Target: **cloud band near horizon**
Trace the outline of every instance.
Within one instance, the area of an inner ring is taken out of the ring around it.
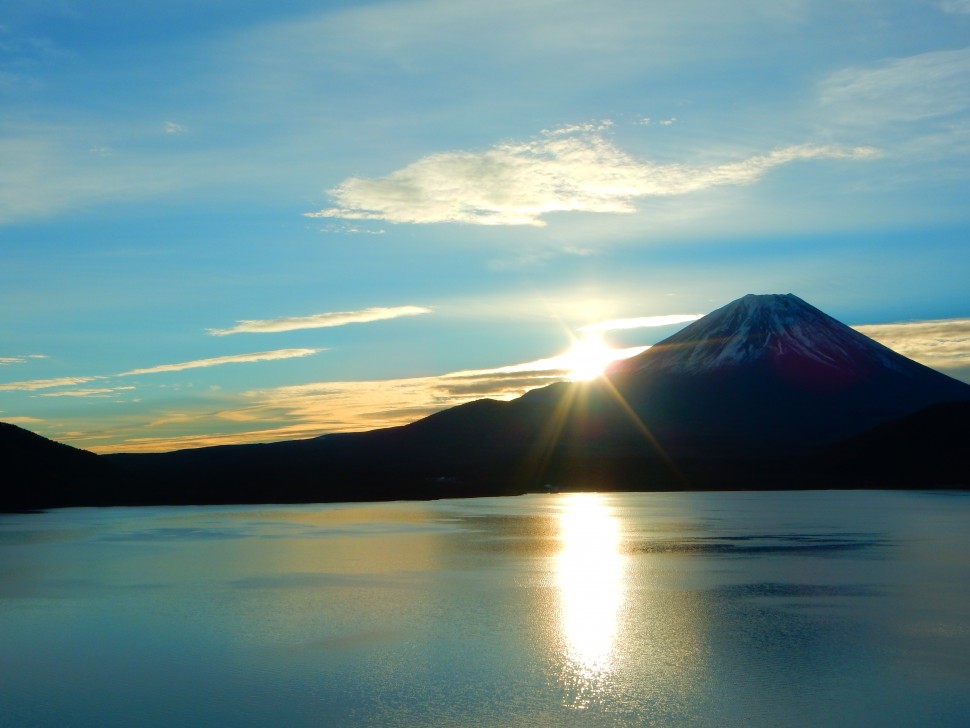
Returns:
[[[852,328],[903,355],[931,367],[946,369],[970,366],[970,318],[962,318],[881,324],[857,325]]]
[[[632,318],[616,319],[594,323],[580,327],[579,330],[585,332],[599,332],[657,327],[693,322],[703,317],[703,314],[674,314],[672,315],[664,315]]]
[[[294,348],[216,357],[135,369],[110,375],[98,375],[75,377],[67,377],[11,382],[0,384],[0,391],[30,391],[81,384],[120,377],[180,371],[217,366],[226,364],[271,361],[310,356],[325,350],[318,348]]]

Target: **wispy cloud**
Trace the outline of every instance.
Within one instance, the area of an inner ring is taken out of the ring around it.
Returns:
[[[0,384],[0,391],[32,391],[42,389],[71,386],[101,380],[131,376],[180,371],[218,366],[229,364],[280,360],[310,356],[325,350],[317,348],[295,348],[217,357],[136,369],[110,375],[100,375],[76,377],[67,377],[11,382]],[[63,392],[62,396],[70,396]]]
[[[128,376],[182,371],[192,369],[213,367],[228,364],[270,361],[311,356],[323,350],[318,348],[295,348],[217,357],[179,363],[158,365],[151,367],[132,370],[120,373],[114,376]]]
[[[134,390],[135,386],[124,386],[122,387],[94,388],[77,389],[64,391],[43,393],[36,396],[45,397],[76,397],[80,398],[93,397],[105,397],[114,395],[122,391]]]
[[[544,216],[557,212],[634,213],[639,198],[681,195],[721,185],[740,185],[755,182],[771,169],[794,161],[826,158],[856,159],[874,156],[876,150],[866,147],[845,148],[832,145],[796,145],[720,165],[661,164],[635,158],[618,148],[596,128],[574,127],[546,132],[531,141],[501,143],[483,152],[459,151],[433,154],[379,179],[351,178],[329,191],[337,206],[305,214],[309,217],[389,221],[393,223],[460,223],[480,225],[545,225]]]
[[[955,14],[970,14],[970,0],[943,0],[940,5],[944,12]]]
[[[595,323],[580,327],[579,331],[592,332],[600,332],[641,328],[658,327],[695,321],[701,318],[704,314],[675,314],[669,315],[616,319]]]
[[[396,307],[372,307],[356,311],[320,313],[301,317],[287,317],[265,320],[238,320],[236,326],[226,329],[206,329],[209,334],[219,336],[242,333],[272,333],[308,329],[335,327],[358,323],[364,323],[430,313],[433,309],[417,306],[400,306]]]
[[[181,124],[171,121],[166,121],[164,127],[165,133],[170,134],[182,134],[188,131],[187,127]]]
[[[855,125],[890,122],[910,122],[947,115],[970,108],[970,85],[966,82],[970,73],[970,47],[956,50],[937,51],[906,57],[890,59],[874,66],[845,69],[830,76],[821,85],[820,100],[824,108],[839,121],[846,124]]]
[[[7,365],[25,363],[29,360],[34,359],[43,359],[48,358],[47,355],[39,354],[28,354],[30,355],[10,356],[0,357],[0,366]]]
[[[103,376],[86,376],[84,377],[65,377],[12,382],[4,383],[0,384],[0,391],[29,391],[50,388],[76,385],[107,378]]]
[[[853,326],[856,330],[876,340],[901,354],[934,368],[954,368],[970,366],[970,318],[963,318]]]

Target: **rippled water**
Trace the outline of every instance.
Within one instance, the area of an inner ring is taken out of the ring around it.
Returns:
[[[970,495],[899,492],[812,492],[800,493],[568,494],[495,499],[356,505],[79,509],[0,516],[0,726],[258,725],[501,726],[619,725],[766,726],[964,726],[970,724]]]

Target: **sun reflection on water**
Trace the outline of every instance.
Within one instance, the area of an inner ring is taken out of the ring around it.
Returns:
[[[600,494],[574,494],[566,497],[559,519],[562,548],[557,558],[556,568],[560,605],[560,623],[563,659],[562,680],[568,691],[566,703],[577,708],[583,708],[606,696],[614,666],[619,617],[625,596],[625,562],[620,550],[620,524]]]

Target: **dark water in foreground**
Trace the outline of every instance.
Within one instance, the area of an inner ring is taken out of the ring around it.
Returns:
[[[899,492],[593,494],[360,505],[82,509],[0,516],[0,726],[258,725],[495,726],[623,725],[762,726],[970,726],[970,495]]]

